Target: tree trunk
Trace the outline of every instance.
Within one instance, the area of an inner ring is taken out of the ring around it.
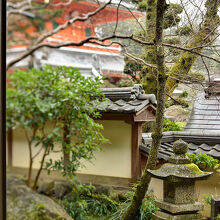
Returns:
[[[69,128],[70,129],[68,125],[66,124],[64,125],[63,136],[64,143],[63,145],[63,149],[64,165],[64,169],[67,173],[68,171],[67,167],[70,162],[70,154],[68,148],[68,147],[70,143],[70,132]]]
[[[32,142],[28,141],[29,153],[29,166],[28,173],[27,186],[30,187],[31,185],[32,170],[33,163],[32,152],[31,143]]]
[[[48,152],[48,147],[46,148],[45,149],[43,156],[41,160],[41,164],[36,176],[35,179],[33,187],[33,190],[36,190],[38,181],[42,170],[43,169],[43,165],[46,157],[48,154],[47,150]]]
[[[155,38],[156,17],[156,4],[157,0],[147,0],[146,3],[146,22],[145,41],[148,42],[152,42]],[[141,83],[144,89],[146,94],[152,93],[156,94],[157,93],[157,89],[156,74],[157,76],[156,70],[147,66],[144,66],[143,69]],[[147,46],[145,49],[144,59],[147,63],[152,64],[156,64],[156,56],[154,46]]]
[[[25,130],[25,135],[28,143],[29,153],[29,164],[28,173],[27,186],[31,187],[29,186],[31,186],[31,182],[32,172],[33,165],[34,159],[33,161],[32,146],[32,142],[28,135],[28,133],[25,129],[24,132]],[[35,128],[34,127],[32,137],[36,137],[35,136],[37,129]]]
[[[133,198],[131,204],[125,213],[122,219],[125,220],[134,220],[137,215],[138,215],[139,209],[143,200],[149,185],[151,178],[146,169],[155,169],[157,162],[158,150],[159,150],[162,134],[163,117],[164,113],[165,93],[165,86],[167,77],[165,73],[164,58],[164,53],[162,45],[163,21],[164,13],[166,5],[165,0],[158,0],[157,3],[156,29],[155,36],[155,48],[154,46],[156,56],[157,70],[157,105],[156,118],[156,122],[152,136],[152,144],[147,162],[143,175],[137,187]]]

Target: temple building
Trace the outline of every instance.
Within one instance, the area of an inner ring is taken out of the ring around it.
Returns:
[[[87,77],[90,76],[94,77],[99,76],[103,76],[110,77],[114,83],[115,82],[126,76],[123,72],[125,63],[124,62],[124,58],[121,54],[121,46],[112,43],[111,46],[104,46],[90,43],[86,43],[81,46],[73,46],[57,48],[51,48],[45,47],[35,52],[34,54],[19,62],[14,66],[24,68],[34,67],[38,68],[43,65],[48,64],[52,66],[71,66],[79,69],[82,74]],[[73,42],[79,42],[90,36],[100,36],[100,25],[116,22],[117,20],[121,21],[131,19],[143,17],[143,13],[136,11],[132,11],[132,14],[125,8],[120,7],[118,10],[114,5],[110,5],[95,15],[84,21],[77,21],[57,33],[52,35],[44,40],[44,43],[55,45]],[[96,2],[90,1],[80,1],[76,2],[74,1],[67,6],[61,5],[56,8],[57,10],[61,10],[62,14],[52,20],[39,23],[39,27],[37,28],[32,26],[25,29],[23,33],[12,31],[11,35],[16,39],[25,38],[25,32],[37,36],[39,28],[43,28],[48,31],[51,31],[64,23],[71,18],[80,16],[82,17],[91,12],[95,11],[99,6]],[[10,46],[7,51],[7,63],[16,58],[26,51],[27,46],[21,43],[17,43]],[[112,42],[109,40],[104,42],[106,45]]]

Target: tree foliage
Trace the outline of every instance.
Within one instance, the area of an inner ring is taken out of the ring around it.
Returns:
[[[219,161],[218,159],[214,159],[214,158],[203,153],[196,154],[190,153],[192,154],[188,154],[189,157],[192,161],[194,163],[198,166],[200,170],[205,171],[213,171],[219,168],[220,164],[219,165]],[[218,172],[220,171],[218,170],[217,170]]]
[[[42,146],[43,155],[41,161],[41,169],[45,168],[45,159],[52,152],[62,152],[61,156],[57,160],[47,159],[46,164],[47,169],[60,170],[64,176],[73,177],[80,164],[80,159],[84,159],[88,160],[92,158],[94,150],[100,149],[99,144],[106,140],[100,132],[102,126],[94,121],[95,118],[99,117],[99,113],[96,108],[102,95],[100,91],[100,79],[84,78],[77,69],[66,67],[59,67],[54,69],[49,66],[45,66],[42,70],[32,69],[26,72],[17,70],[15,73],[9,75],[8,78],[10,81],[7,87],[7,128],[15,128],[19,127],[23,129],[26,135],[29,145],[30,160],[29,175],[29,183],[30,185],[31,172],[33,161],[35,157],[32,147],[38,147]]]

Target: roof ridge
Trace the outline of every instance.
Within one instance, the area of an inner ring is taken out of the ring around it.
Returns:
[[[134,84],[133,87],[112,88],[102,88],[102,92],[105,96],[107,98],[111,100],[121,100],[119,99],[126,100],[132,100],[136,99],[141,100],[146,100],[148,99],[152,104],[156,104],[156,98],[154,94],[145,94],[145,92],[141,84]]]

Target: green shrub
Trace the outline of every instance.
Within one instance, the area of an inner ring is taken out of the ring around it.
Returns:
[[[213,197],[207,194],[204,194],[203,197],[203,201],[204,199],[205,203],[211,205],[211,198]]]
[[[163,131],[181,131],[182,129],[177,123],[170,120],[166,118],[164,118],[163,127]]]
[[[82,76],[78,69],[67,67],[61,67],[53,68],[50,66],[44,66],[41,71],[33,68],[28,71],[18,70],[8,76],[9,83],[7,85],[7,112],[6,116],[7,125],[7,129],[13,129],[19,127],[26,133],[26,137],[29,148],[30,164],[29,169],[28,184],[30,187],[32,168],[35,157],[32,148],[42,148],[43,155],[40,168],[36,177],[34,184],[34,189],[36,187],[40,172],[44,167],[48,170],[59,170],[65,177],[73,178],[77,170],[81,164],[82,159],[89,160],[93,158],[95,150],[99,150],[101,144],[106,141],[101,133],[103,126],[93,119],[100,116],[96,106],[100,103],[99,99],[103,96],[100,87],[101,82],[98,77],[94,79],[90,78],[86,78]],[[55,144],[64,154],[55,160],[50,157],[50,153],[53,153]],[[47,127],[49,121],[54,126]]]
[[[87,203],[87,212],[90,214],[101,217],[106,216],[108,216],[111,215],[114,211],[115,213],[119,205],[119,203],[113,200],[106,195],[102,194],[91,194],[90,197],[85,198],[85,200]]]
[[[213,158],[213,157],[207,155],[203,153],[197,154],[193,154],[194,153],[190,154],[187,154],[191,159],[193,163],[194,163],[201,169],[199,170],[206,171],[217,170],[218,172],[218,169],[219,165],[220,165],[218,160]]]
[[[154,197],[151,195],[146,195],[142,202],[142,206],[141,204],[139,215],[133,220],[151,220],[151,217],[152,215],[157,209],[154,202]],[[125,202],[121,203],[116,212],[112,214],[110,220],[121,220],[128,207],[129,207],[133,197],[134,193],[134,189],[133,187],[133,191],[129,191],[129,192],[125,194],[127,198],[127,199]]]
[[[72,190],[70,194],[66,195],[60,202],[62,206],[72,218],[76,220],[81,220],[81,219],[85,220],[90,219],[96,218],[95,219],[99,218],[103,219],[106,218],[116,211],[119,205],[119,203],[115,201],[106,195],[102,194],[95,194],[95,187],[91,185],[74,184],[73,190]]]

